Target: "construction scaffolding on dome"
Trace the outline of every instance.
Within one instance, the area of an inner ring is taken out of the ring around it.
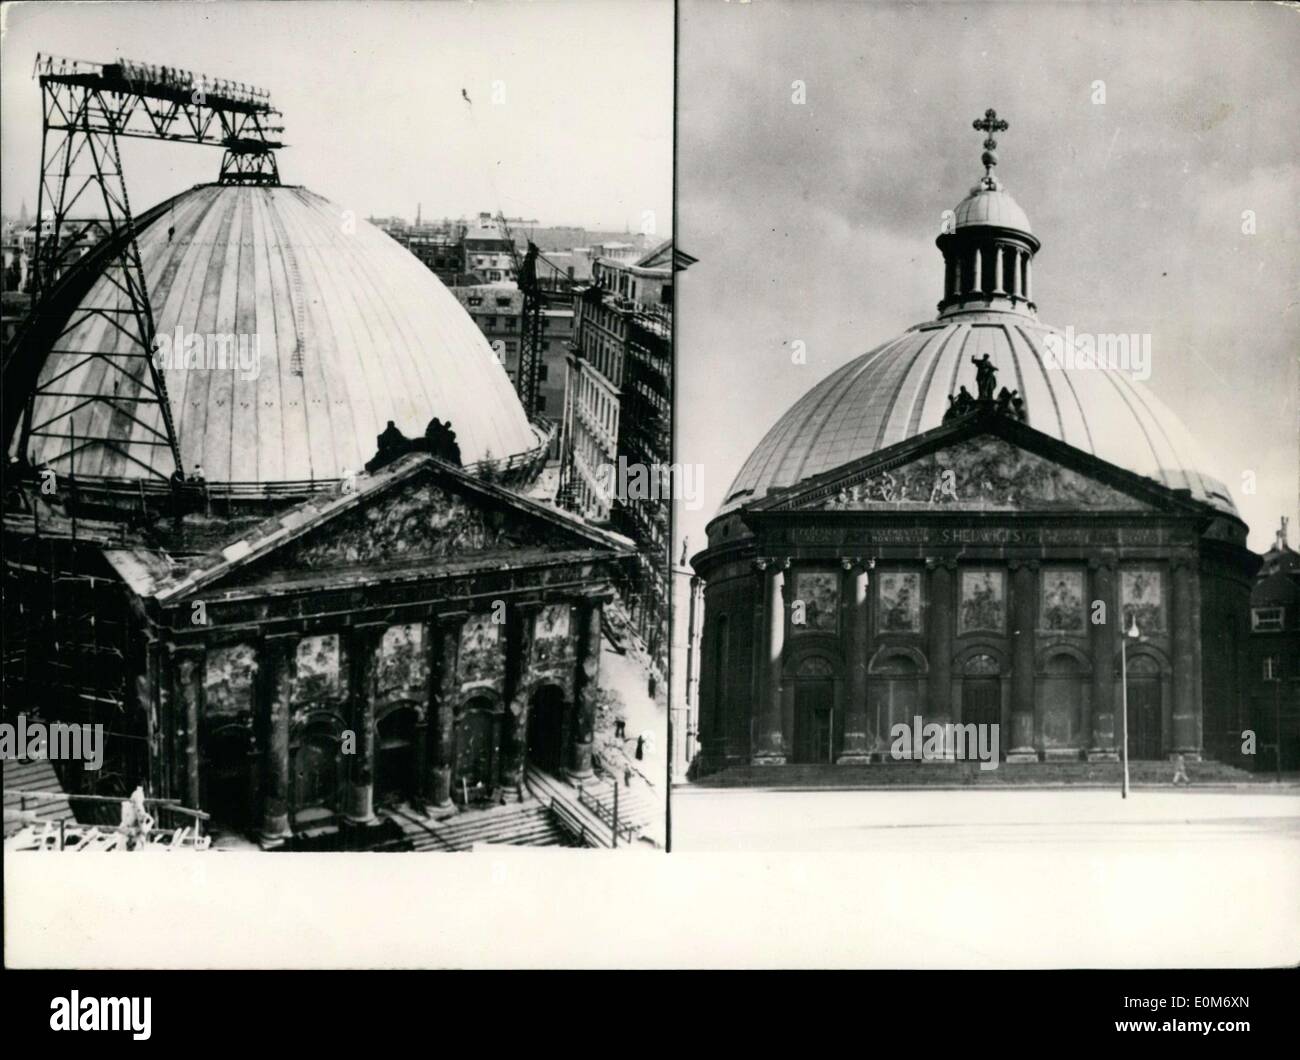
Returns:
[[[119,148],[120,137],[224,147],[220,184],[280,185],[274,151],[284,145],[272,137],[283,131],[267,92],[250,86],[175,69],[120,59],[105,64],[38,54],[33,73],[42,89],[42,149],[32,287],[33,313],[12,355],[15,364],[6,364],[5,431],[10,438],[18,415],[23,419],[17,460],[24,462],[34,439],[64,443],[41,463],[57,474],[76,474],[79,455],[108,450],[164,482],[169,475],[153,462],[146,466],[129,450],[138,445],[168,451],[172,475],[183,477],[178,439],[163,373],[155,362],[155,321]],[[41,371],[48,353],[76,355],[76,363],[43,380]],[[55,398],[55,409],[38,418],[34,411],[40,397]],[[103,322],[90,343],[81,324],[97,319]],[[80,330],[83,344],[63,350],[59,342]],[[114,381],[110,391],[101,384],[110,373]]]

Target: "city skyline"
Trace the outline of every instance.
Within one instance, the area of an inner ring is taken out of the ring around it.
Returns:
[[[82,5],[74,22],[44,4],[5,8],[0,113],[0,203],[6,216],[36,210],[41,131],[39,87],[30,74],[37,52],[105,63],[119,56],[248,83],[266,89],[283,115],[285,148],[278,152],[283,182],[304,185],[364,217],[401,214],[423,200],[433,173],[442,197],[430,213],[473,216],[483,209],[523,217],[539,216],[528,204],[545,200],[548,214],[588,228],[639,231],[649,221],[657,233],[671,228],[671,170],[659,163],[672,149],[672,22],[664,2],[613,2],[592,7],[564,3],[530,6],[387,4],[384,19],[372,19],[361,6],[250,3],[203,5]],[[177,151],[172,145],[134,141],[123,145],[123,161],[136,207],[147,207],[195,184],[215,181],[221,156],[217,150]],[[593,93],[587,78],[637,84],[636,91]],[[433,67],[426,58],[434,31],[440,39],[456,41]],[[585,149],[601,143],[600,166],[582,163]],[[373,78],[376,61],[386,70],[382,82]],[[583,71],[583,77],[555,75],[565,69]]]

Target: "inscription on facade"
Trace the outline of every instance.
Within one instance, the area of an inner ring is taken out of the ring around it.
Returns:
[[[1164,527],[1003,527],[982,525],[974,527],[914,527],[869,529],[830,527],[797,527],[789,531],[789,542],[798,545],[1033,545],[1056,546],[1158,546],[1172,543],[1181,537]]]

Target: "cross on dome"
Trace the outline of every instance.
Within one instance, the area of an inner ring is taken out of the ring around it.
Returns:
[[[981,160],[987,171],[981,183],[991,189],[998,189],[998,183],[991,172],[998,162],[995,150],[998,145],[993,133],[1008,130],[1009,124],[1004,120],[998,119],[996,111],[990,108],[985,111],[984,118],[973,121],[973,129],[987,133],[983,144],[984,150]]]

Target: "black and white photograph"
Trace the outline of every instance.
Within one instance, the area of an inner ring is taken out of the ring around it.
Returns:
[[[665,846],[669,597],[667,497],[616,492],[616,468],[666,465],[672,381],[672,5],[664,4],[16,4],[5,7],[3,116],[5,517],[5,856],[135,850],[213,857],[236,852],[462,852],[508,845],[662,850]]]
[[[0,734],[7,1032],[248,1045],[247,1010],[270,1016],[269,1047],[369,1049],[389,1025],[441,1049],[452,1029],[577,1049],[745,1046],[779,1018],[917,1020],[938,1045],[970,1041],[983,1019],[1009,1042],[1286,1038],[1300,948],[1300,16],[1296,3],[1154,0],[0,0],[0,349],[5,453]],[[601,974],[661,970],[856,973],[746,979],[729,1002],[713,984]]]
[[[925,895],[887,908],[898,916],[926,916],[937,875],[910,858],[953,859],[956,889],[975,873],[959,853],[1000,853],[993,907],[1021,920],[1065,893],[1083,909],[1121,902],[1137,921],[1159,914],[1124,886],[1157,895],[1195,875],[1206,903],[1219,890],[1240,895],[1261,863],[1277,868],[1270,885],[1248,892],[1257,918],[1229,944],[1218,921],[1165,924],[1145,959],[1193,965],[1211,952],[1237,960],[1295,958],[1300,888],[1296,826],[1300,772],[1300,556],[1297,552],[1298,226],[1296,11],[1272,4],[727,4],[679,2],[677,228],[698,258],[679,295],[677,460],[700,468],[702,504],[679,513],[677,549],[692,580],[688,639],[696,736],[688,777],[673,789],[673,851],[865,852],[876,879]],[[1014,935],[989,942],[991,959],[1065,966],[1135,958],[1103,935],[1050,944]],[[916,944],[874,940],[875,959],[914,963]],[[967,959],[937,940],[928,959]]]

